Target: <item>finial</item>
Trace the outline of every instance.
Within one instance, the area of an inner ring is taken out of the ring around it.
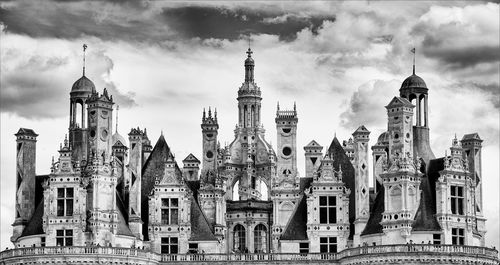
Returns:
[[[413,75],[415,75],[415,60],[416,48],[414,47],[411,51],[413,54]]]
[[[161,129],[161,136],[163,136],[163,129]]]
[[[247,51],[248,52],[246,52],[248,56],[248,58],[251,58],[251,54],[253,53],[251,49],[249,47]]]
[[[115,132],[118,133],[118,117],[119,105],[117,105],[116,110],[116,127]]]
[[[208,116],[209,118],[213,117],[211,115],[211,108],[209,105]]]
[[[279,100],[277,103],[277,111],[281,110],[280,109]]]
[[[217,121],[217,109],[215,107],[214,117],[216,123]]]
[[[205,120],[206,118],[206,112],[204,107],[203,110],[203,115],[202,119]]]
[[[294,100],[294,111],[296,111],[296,102]]]
[[[67,134],[65,134],[64,145],[66,147],[68,147],[68,143]]]
[[[54,164],[54,156],[52,156],[52,164]]]
[[[86,64],[85,57],[85,52],[88,46],[85,44],[83,44],[83,76],[85,76],[85,62]]]

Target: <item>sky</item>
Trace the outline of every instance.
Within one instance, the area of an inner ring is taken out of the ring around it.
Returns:
[[[313,140],[327,147],[335,135],[341,140],[347,140],[360,124],[370,129],[371,146],[387,127],[385,106],[397,95],[402,82],[412,72],[412,48],[416,47],[416,73],[424,79],[429,89],[429,123],[432,150],[437,157],[443,157],[456,133],[459,138],[466,133],[478,132],[483,141],[483,169],[484,209],[487,225],[486,245],[500,247],[499,210],[500,65],[499,2],[421,1],[279,2],[256,1],[252,2],[109,1],[0,1],[0,250],[12,246],[9,240],[14,219],[15,177],[15,134],[20,127],[33,128],[38,135],[36,163],[37,174],[49,174],[51,158],[58,157],[57,151],[67,132],[69,121],[69,93],[74,82],[82,76],[82,45],[86,43],[86,74],[95,84],[99,92],[106,87],[119,107],[118,133],[126,137],[131,127],[147,128],[148,135],[154,145],[162,131],[179,164],[190,153],[201,158],[201,120],[203,108],[218,108],[219,140],[222,145],[232,142],[237,121],[237,91],[244,79],[244,59],[250,41],[255,63],[255,78],[262,91],[262,119],[268,141],[276,144],[275,113],[278,100],[282,109],[292,107],[296,101],[299,120],[297,142],[299,173],[304,176],[304,146]]]

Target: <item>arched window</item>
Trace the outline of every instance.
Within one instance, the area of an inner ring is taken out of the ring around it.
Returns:
[[[233,250],[237,252],[245,252],[246,248],[246,233],[245,229],[242,225],[238,224],[234,227],[234,232],[233,237],[234,235],[233,242]]]
[[[255,227],[254,232],[254,243],[255,249],[254,253],[263,253],[267,252],[267,228],[262,224],[260,224]]]

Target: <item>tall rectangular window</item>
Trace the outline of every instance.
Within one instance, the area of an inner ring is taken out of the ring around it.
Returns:
[[[320,237],[320,253],[336,253],[337,251],[337,238],[335,237]]]
[[[455,245],[464,245],[465,243],[465,238],[464,229],[460,228],[452,228],[452,244]]]
[[[464,188],[459,186],[452,186],[450,187],[451,206],[451,210],[452,214],[464,215]]]
[[[72,188],[58,188],[57,191],[57,216],[71,216],[73,215],[74,197],[74,189]]]
[[[321,196],[319,197],[320,223],[323,224],[333,224],[337,222],[336,209],[336,197],[334,196]]]
[[[178,199],[176,198],[164,198],[162,199],[161,200],[161,223],[165,225],[177,225],[179,217],[178,216],[179,208],[178,203]]]
[[[161,240],[161,253],[164,254],[177,254],[178,252],[178,238],[176,237],[162,237]]]
[[[73,230],[56,230],[56,245],[59,246],[73,246]]]

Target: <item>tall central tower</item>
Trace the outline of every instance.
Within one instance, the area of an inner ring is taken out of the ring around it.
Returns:
[[[247,58],[245,61],[245,81],[239,89],[238,94],[239,124],[240,127],[245,128],[255,128],[259,127],[260,123],[261,99],[262,101],[260,88],[258,87],[254,81],[254,70],[255,64],[253,59],[251,56],[253,52],[249,47],[247,53]]]

